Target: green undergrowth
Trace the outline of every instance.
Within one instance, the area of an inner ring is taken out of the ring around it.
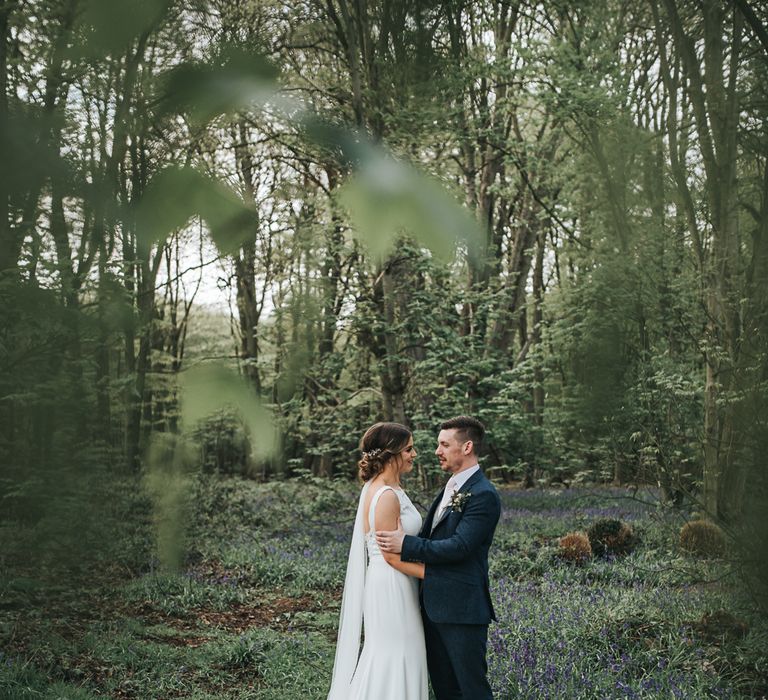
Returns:
[[[353,484],[312,480],[264,484],[239,479],[207,477],[198,481],[192,498],[181,572],[162,572],[151,547],[151,512],[140,491],[126,486],[126,499],[131,503],[119,542],[104,551],[120,553],[57,568],[41,571],[7,555],[0,562],[0,698],[193,698],[324,699],[330,682],[340,597],[357,489]],[[719,558],[693,558],[677,548],[677,532],[686,515],[660,507],[649,493],[640,498],[615,489],[502,492],[503,512],[491,561],[492,592],[500,621],[491,628],[488,660],[496,697],[642,698],[705,697],[751,698],[766,692],[768,628],[739,590],[734,567]],[[627,556],[595,558],[578,567],[558,558],[558,536],[583,528],[599,517],[615,517],[629,523],[639,538],[636,548]],[[429,494],[413,494],[421,503],[429,503]]]

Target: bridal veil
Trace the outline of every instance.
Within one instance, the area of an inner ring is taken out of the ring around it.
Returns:
[[[349,553],[342,599],[336,652],[331,687],[327,700],[348,700],[349,688],[359,659],[363,616],[363,606],[367,560],[364,526],[364,504],[370,482],[366,482],[361,491]]]

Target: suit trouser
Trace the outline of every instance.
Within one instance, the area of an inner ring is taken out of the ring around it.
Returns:
[[[487,678],[486,650],[488,625],[449,624],[432,622],[422,608],[429,675],[437,700],[492,700],[492,693]]]

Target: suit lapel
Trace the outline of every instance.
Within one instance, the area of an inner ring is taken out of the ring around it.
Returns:
[[[482,470],[478,470],[458,489],[457,493],[461,493],[466,492],[483,477]],[[451,511],[450,508],[446,507],[441,514],[438,520],[431,526],[430,535],[437,527],[448,515]],[[438,496],[430,510],[430,517],[434,518],[434,512],[437,506],[442,499],[442,491]]]
[[[431,532],[435,532],[434,531],[437,527],[448,515],[450,511],[450,509],[446,507],[442,512],[440,516],[436,522],[432,525]]]
[[[422,527],[422,535],[427,538],[429,537],[433,528],[431,524],[436,512],[438,506],[442,498],[443,491],[441,490],[433,501],[428,512]]]

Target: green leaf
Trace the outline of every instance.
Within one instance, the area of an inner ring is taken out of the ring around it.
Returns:
[[[348,208],[353,222],[355,235],[366,245],[373,255],[383,258],[390,253],[403,234],[408,234],[444,261],[454,256],[457,246],[466,245],[471,256],[480,250],[481,234],[477,223],[466,210],[457,203],[439,183],[409,166],[398,162],[380,152],[364,161],[354,177],[342,188],[341,201]]]
[[[123,52],[135,38],[150,31],[160,23],[171,4],[171,0],[85,0],[77,32],[77,38],[72,51],[78,56],[97,57]]]
[[[477,255],[481,249],[482,234],[476,221],[447,191],[442,184],[409,165],[396,160],[384,150],[359,133],[303,114],[299,119],[307,137],[333,153],[341,163],[353,169],[354,174],[342,189],[340,198],[351,214],[355,234],[368,248],[374,256],[385,257],[394,247],[402,234],[409,234],[440,258],[450,260],[458,246],[466,245],[470,255]]]
[[[57,128],[55,120],[49,115],[44,114],[43,110],[32,107],[7,116],[2,123],[3,128],[0,132],[0,153],[2,153],[3,163],[0,173],[0,188],[12,196],[23,196],[39,182],[48,178],[54,178],[61,182],[76,181],[76,175],[65,159],[59,154],[58,149],[48,142],[47,134]]]
[[[221,49],[218,55],[208,62],[186,63],[174,68],[161,77],[161,102],[165,113],[185,113],[196,123],[202,125],[218,116],[269,103],[288,106],[288,101],[277,96],[277,69],[260,54],[228,46]]]
[[[253,457],[263,459],[273,454],[277,447],[277,438],[271,414],[265,409],[252,389],[239,375],[223,366],[214,364],[197,366],[181,375],[181,421],[187,431],[196,423],[216,411],[229,407],[235,408],[248,429],[251,441]]]
[[[188,502],[192,486],[191,473],[195,460],[188,443],[177,435],[169,433],[155,433],[152,437],[147,456],[144,477],[144,486],[153,504],[153,515],[158,557],[164,568],[171,570],[178,570],[183,562],[184,546],[184,536],[188,519]]]
[[[210,227],[212,238],[222,253],[232,252],[256,234],[257,212],[245,204],[232,190],[191,168],[180,168],[170,167],[160,172],[149,184],[134,213],[136,219],[138,244],[145,250],[154,244],[166,238],[169,233],[184,226],[193,215],[200,215]]]

